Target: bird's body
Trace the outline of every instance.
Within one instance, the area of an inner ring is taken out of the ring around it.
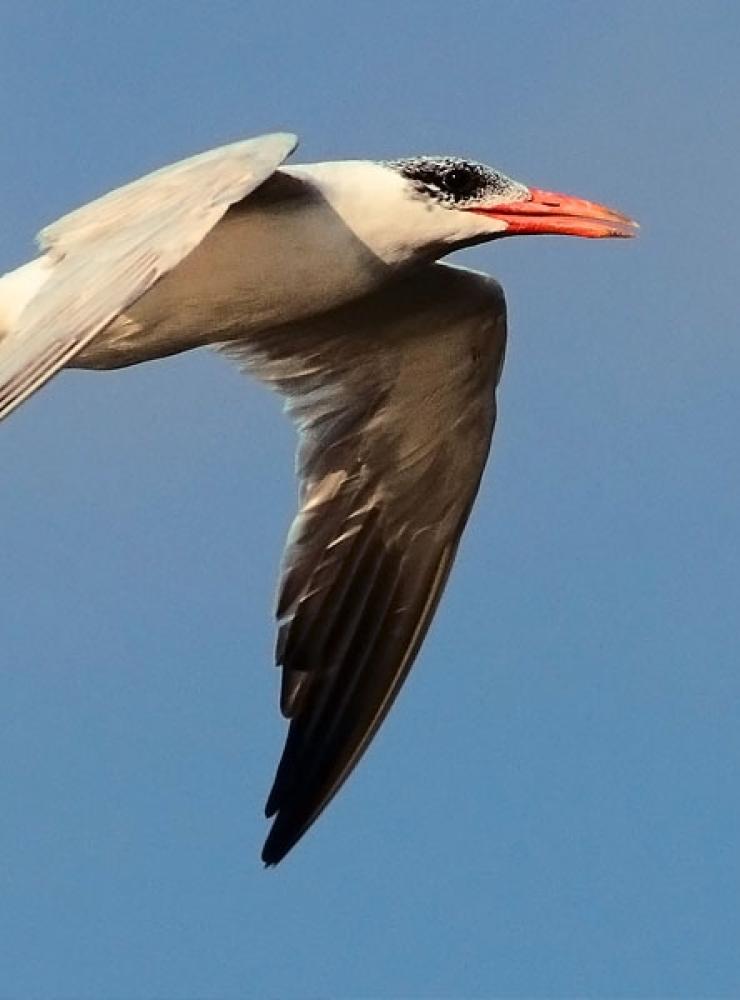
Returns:
[[[251,334],[260,330],[320,313],[348,299],[356,298],[380,284],[387,276],[388,267],[349,229],[312,183],[281,171],[274,174],[249,197],[231,207],[198,246],[111,323],[72,359],[71,366],[86,368],[116,368]],[[13,316],[42,289],[52,271],[44,256],[7,277],[17,275],[12,290]]]
[[[301,508],[289,533],[279,586],[277,662],[283,669],[281,708],[292,724],[266,812],[276,817],[262,857],[270,864],[280,860],[332,798],[371,740],[412,664],[446,580],[484,467],[495,417],[494,391],[502,366],[506,332],[503,294],[495,280],[433,261],[454,249],[514,232],[561,232],[587,236],[630,236],[628,220],[600,206],[528,188],[489,168],[452,158],[417,158],[386,163],[355,161],[280,168],[295,143],[292,136],[274,135],[239,143],[166,168],[72,213],[41,233],[42,256],[0,279],[0,418],[8,413],[63,366],[102,369],[124,366],[207,345],[217,346],[283,394],[300,433]]]
[[[234,338],[241,339],[278,325],[310,317],[370,291],[387,279],[388,266],[362,243],[310,181],[278,171],[245,200],[230,208],[204,240],[75,359],[78,367],[108,368],[131,364]]]

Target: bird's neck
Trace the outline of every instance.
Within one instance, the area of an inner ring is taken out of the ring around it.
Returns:
[[[284,168],[280,172],[304,182],[314,189],[341,223],[384,265],[399,268],[438,256],[436,244],[437,226],[432,218],[425,218],[418,205],[409,198],[407,184],[399,174],[380,163],[360,160],[320,163]]]

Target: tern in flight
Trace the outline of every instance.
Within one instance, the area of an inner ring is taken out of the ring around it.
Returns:
[[[419,156],[383,162],[359,160],[283,166],[297,139],[282,132],[234,143],[161,169],[69,214],[40,232],[41,256],[0,278],[0,418],[5,416],[64,367],[112,369],[212,345],[281,393],[299,432],[300,508],[288,534],[278,589],[276,662],[282,669],[280,707],[290,726],[265,813],[274,819],[261,856],[268,866],[279,862],[323,811],[356,765],[391,706],[422,643],[446,581],[487,459],[495,418],[495,391],[504,359],[506,316],[503,292],[493,277],[436,262],[459,248],[511,235],[550,233],[594,238],[632,236],[636,225],[625,216],[592,202],[525,186],[490,167],[458,157]]]

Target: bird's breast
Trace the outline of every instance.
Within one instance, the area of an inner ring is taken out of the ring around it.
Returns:
[[[388,280],[390,269],[359,240],[327,202],[311,190],[292,190],[282,198],[280,188],[295,183],[284,178],[233,207],[195,250],[104,331],[75,359],[74,366],[96,368],[120,367],[214,343],[248,337],[266,329],[313,316],[362,295]]]

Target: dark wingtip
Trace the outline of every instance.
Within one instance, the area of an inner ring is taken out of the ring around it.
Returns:
[[[303,832],[302,828],[287,830],[283,829],[285,824],[281,824],[279,815],[273,824],[264,844],[261,855],[261,859],[267,868],[273,867],[279,864],[296,844]]]

